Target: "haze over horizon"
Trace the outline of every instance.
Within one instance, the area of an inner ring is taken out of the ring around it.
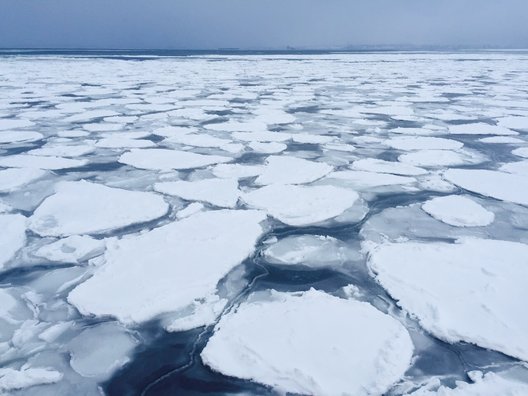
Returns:
[[[357,1],[335,0],[269,0],[265,1],[247,0],[112,0],[0,0],[0,48],[151,49],[205,49],[228,48],[252,49],[315,48],[340,48],[365,46],[466,47],[528,48],[528,2],[521,0],[506,0],[500,3],[493,0],[439,0],[426,2],[418,0],[363,0]]]

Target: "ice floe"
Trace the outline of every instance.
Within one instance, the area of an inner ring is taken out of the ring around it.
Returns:
[[[449,134],[480,135],[518,135],[518,133],[502,126],[497,126],[484,123],[470,123],[466,124],[458,124],[449,126]]]
[[[335,238],[329,236],[313,235],[299,235],[286,237],[268,247],[264,252],[264,256],[268,262],[283,265],[299,265],[313,268],[330,267],[338,267],[349,261],[357,260],[361,258],[361,254],[353,249],[343,242]]]
[[[2,131],[0,134],[0,144],[20,142],[30,142],[43,139],[45,137],[41,133],[24,131],[10,132]]]
[[[41,368],[24,366],[19,370],[7,367],[5,368],[0,368],[0,391],[13,391],[27,388],[38,385],[49,384],[55,383],[61,380],[63,377],[62,373],[52,369],[46,368]]]
[[[358,395],[382,394],[401,378],[410,364],[414,346],[406,330],[400,323],[366,303],[342,299],[314,290],[305,292],[293,294],[272,292],[268,299],[252,301],[243,304],[222,318],[201,354],[202,360],[214,370],[226,375],[253,381],[270,386],[280,393],[331,395],[343,394]]]
[[[10,169],[0,170],[0,193],[3,193],[15,191],[24,186],[46,175],[45,171],[39,169],[25,168],[14,168]]]
[[[453,183],[467,190],[498,199],[524,205],[528,205],[528,176],[496,171],[480,169],[449,169],[444,174],[444,178]]]
[[[68,348],[71,354],[70,364],[76,372],[85,377],[95,378],[99,380],[104,380],[108,378],[118,369],[129,361],[131,352],[137,346],[137,341],[122,327],[115,323],[110,323],[99,324],[84,330],[68,343]],[[101,345],[106,345],[109,347],[101,347]]]
[[[112,188],[99,184],[82,181],[77,182],[62,182],[56,185],[54,194],[44,200],[31,217],[29,221],[30,228],[35,232],[43,236],[67,236],[77,234],[94,234],[103,233],[137,223],[146,222],[163,216],[168,210],[168,205],[161,196],[151,193]]]
[[[333,167],[325,163],[306,160],[301,158],[286,156],[269,156],[266,161],[266,166],[254,182],[259,185],[276,184],[302,184],[311,182],[321,178],[333,170]]]
[[[420,150],[399,156],[399,161],[417,166],[428,167],[442,167],[455,166],[467,164],[477,164],[482,162],[486,159],[482,155],[469,151],[431,150]]]
[[[84,314],[111,315],[126,323],[136,323],[145,321],[164,313],[173,312],[192,304],[195,300],[205,298],[215,293],[217,284],[227,273],[252,253],[256,242],[263,230],[260,224],[265,218],[265,214],[259,211],[229,210],[201,212],[141,235],[128,237],[108,244],[104,264],[95,272],[94,276],[74,289],[67,299]]]
[[[498,119],[498,125],[501,127],[515,129],[519,130],[528,131],[528,117],[512,116],[508,117],[506,117]]]
[[[422,205],[423,210],[435,218],[449,225],[464,227],[471,227],[486,226],[490,224],[494,221],[495,216],[493,212],[489,211],[471,199],[460,195],[451,195],[449,196],[433,198]]]
[[[527,295],[524,280],[528,274],[528,245],[514,242],[471,238],[454,243],[429,243],[411,242],[382,244],[370,249],[369,265],[379,283],[383,286],[402,308],[418,319],[423,328],[441,339],[452,343],[463,341],[499,351],[522,360],[528,360],[528,322],[523,315],[519,315]]]
[[[472,371],[467,374],[472,382],[470,383],[457,380],[455,389],[447,386],[441,386],[438,380],[408,395],[411,396],[495,396],[500,395],[507,396],[522,396],[528,393],[528,384],[522,381],[522,379],[516,378],[514,374],[507,373],[499,373],[489,372],[485,374],[480,371]]]
[[[105,243],[103,240],[99,240],[86,236],[73,235],[69,237],[59,240],[43,246],[36,251],[33,255],[56,262],[79,263],[101,254],[103,253],[105,247]]]
[[[435,137],[398,137],[396,138],[392,138],[383,143],[388,146],[398,150],[410,151],[415,150],[456,150],[461,149],[464,145],[460,142],[455,140]]]
[[[522,147],[524,148],[519,148],[512,151],[512,155],[513,154],[517,156],[525,158],[528,158],[528,147]]]
[[[21,168],[43,169],[48,170],[56,170],[80,167],[87,164],[87,160],[65,158],[54,156],[40,156],[34,155],[20,154],[18,155],[13,155],[4,157],[0,157],[0,166],[4,167]]]
[[[411,165],[399,162],[391,161],[386,161],[378,159],[368,158],[355,161],[353,163],[351,166],[352,169],[362,171],[385,173],[408,176],[415,176],[427,174],[428,172],[427,170]]]
[[[7,262],[12,259],[16,252],[25,245],[26,239],[26,217],[18,214],[0,214],[0,230],[3,230],[0,234],[0,269],[2,269]]]
[[[127,152],[120,157],[119,162],[141,169],[154,170],[173,170],[198,168],[214,164],[223,163],[232,161],[232,158],[223,156],[213,155],[205,155],[191,152],[162,149],[140,149]]]
[[[242,198],[247,204],[255,208],[264,209],[272,216],[286,224],[296,226],[304,226],[312,224],[320,223],[340,215],[355,204],[360,196],[353,190],[326,185],[316,186],[303,186],[272,184],[244,194]]]
[[[156,183],[154,189],[159,192],[170,195],[174,195],[187,200],[193,200],[206,202],[217,206],[231,208],[236,206],[240,193],[238,189],[238,181],[235,179],[205,179],[196,181],[180,181]]]

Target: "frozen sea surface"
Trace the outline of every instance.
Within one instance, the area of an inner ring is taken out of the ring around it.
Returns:
[[[528,246],[528,56],[525,52],[448,53],[190,54],[20,54],[0,53],[0,357],[0,395],[280,395],[284,394],[345,395],[526,395],[528,391],[528,317],[525,312]]]

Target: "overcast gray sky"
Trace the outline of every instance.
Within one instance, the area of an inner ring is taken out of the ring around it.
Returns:
[[[152,48],[185,49],[210,49],[226,47],[251,48],[282,48],[288,46],[319,48],[340,47],[350,45],[435,45],[528,47],[528,0],[0,0],[0,47],[147,49]]]

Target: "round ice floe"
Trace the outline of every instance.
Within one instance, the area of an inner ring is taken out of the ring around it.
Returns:
[[[528,360],[528,322],[525,315],[519,315],[523,310],[528,294],[525,282],[528,276],[528,245],[512,242],[483,239],[467,239],[455,244],[441,243],[420,243],[410,242],[378,245],[370,251],[369,265],[379,283],[397,300],[399,305],[418,319],[421,325],[435,336],[452,343],[462,341],[473,343],[482,347],[496,350],[517,358]]]
[[[431,386],[427,386],[412,393],[408,396],[499,396],[523,396],[528,394],[528,384],[515,376],[515,374],[511,375],[508,372],[504,373],[497,373],[489,372],[484,375],[479,371],[472,371],[467,374],[473,382],[469,383],[460,381],[456,381],[456,387],[452,388],[445,386],[439,386],[436,390],[431,390]]]
[[[340,188],[332,186],[299,186],[289,185],[274,184],[252,191],[243,195],[243,200],[252,207],[258,208],[266,210],[269,214],[286,224],[297,226],[301,226],[319,223],[338,216],[354,205],[359,198],[359,196],[356,192],[349,189]]]
[[[422,175],[428,173],[425,169],[417,167],[412,165],[406,164],[400,162],[388,161],[378,159],[368,158],[355,161],[351,166],[352,169],[361,171],[365,171],[385,173],[401,175],[412,176]]]
[[[467,151],[434,150],[421,150],[401,155],[398,159],[402,162],[417,166],[432,167],[440,167],[461,165],[470,164],[476,164],[484,161],[484,159],[480,156]]]
[[[311,161],[300,158],[285,156],[269,156],[266,161],[266,165],[261,173],[256,180],[255,183],[259,185],[276,184],[299,184],[312,182],[324,176],[333,170],[333,167],[325,163]]]
[[[38,140],[43,139],[43,135],[37,132],[20,131],[16,132],[10,132],[2,131],[0,134],[0,144],[7,143],[25,142],[29,142]]]
[[[360,254],[347,247],[344,243],[330,236],[308,235],[301,235],[287,237],[273,244],[264,251],[264,256],[268,262],[283,265],[300,265],[313,268],[339,266],[350,260],[358,260],[361,256]]]
[[[232,158],[214,155],[204,155],[190,152],[162,149],[138,149],[125,153],[120,157],[119,162],[141,169],[154,170],[170,170],[198,168],[214,164],[228,162],[232,160]]]
[[[512,151],[512,154],[525,158],[528,158],[528,147],[524,147],[526,148],[519,148]]]
[[[260,224],[265,218],[265,214],[258,211],[219,210],[197,213],[187,218],[153,230],[147,233],[122,239],[108,244],[104,265],[97,270],[93,277],[80,285],[70,293],[68,300],[84,314],[111,315],[126,323],[139,323],[153,318],[160,314],[177,311],[191,304],[196,300],[203,299],[215,294],[217,283],[230,271],[252,253],[256,242],[263,232]]]
[[[235,179],[206,179],[195,181],[181,181],[156,183],[154,187],[155,190],[165,194],[174,195],[182,198],[188,200],[204,201],[220,207],[227,207],[231,208],[236,206],[240,193],[238,186],[238,181]]]
[[[330,395],[365,395],[382,394],[400,379],[410,364],[413,351],[413,345],[407,331],[399,322],[377,310],[369,304],[352,300],[345,300],[314,290],[302,293],[292,294],[273,292],[268,300],[247,302],[222,318],[201,354],[202,360],[214,370],[224,374],[268,385],[283,393]]]
[[[0,158],[0,166],[6,167],[40,169],[55,170],[79,167],[88,164],[87,160],[72,159],[53,156],[41,156],[22,154],[18,154]]]
[[[457,150],[463,148],[463,143],[456,140],[432,137],[399,137],[397,138],[393,138],[385,142],[386,145],[395,149],[407,151],[416,150]]]
[[[133,224],[153,220],[164,215],[168,209],[168,204],[159,196],[152,193],[132,191],[108,187],[103,185],[82,181],[78,182],[60,182],[55,189],[55,194],[49,197],[39,206],[30,219],[30,228],[35,232],[44,236],[66,236],[76,234],[92,234],[106,232]]]
[[[26,219],[24,216],[17,214],[4,214],[0,216],[0,269],[14,256],[17,251],[25,245],[26,239]]]
[[[497,126],[483,123],[470,123],[468,124],[463,124],[451,125],[449,128],[449,133],[452,134],[480,135],[518,135],[518,133],[507,128],[501,126]]]
[[[440,197],[434,198],[426,202],[422,206],[423,210],[435,218],[449,225],[464,227],[472,227],[485,226],[490,224],[494,221],[495,215],[471,199],[463,196],[455,195]]]
[[[524,205],[528,205],[528,177],[523,175],[489,170],[473,169],[450,169],[444,173],[444,178],[453,183],[467,190],[498,199]]]
[[[44,176],[46,173],[45,171],[38,169],[12,168],[14,169],[10,169],[0,170],[0,192],[2,193],[15,191],[21,187],[31,182]]]
[[[103,323],[86,329],[68,343],[68,348],[71,353],[71,358],[70,362],[71,366],[76,372],[85,377],[97,378],[99,380],[104,380],[108,378],[118,369],[129,361],[129,355],[135,347],[137,342],[124,328],[115,323]]]

